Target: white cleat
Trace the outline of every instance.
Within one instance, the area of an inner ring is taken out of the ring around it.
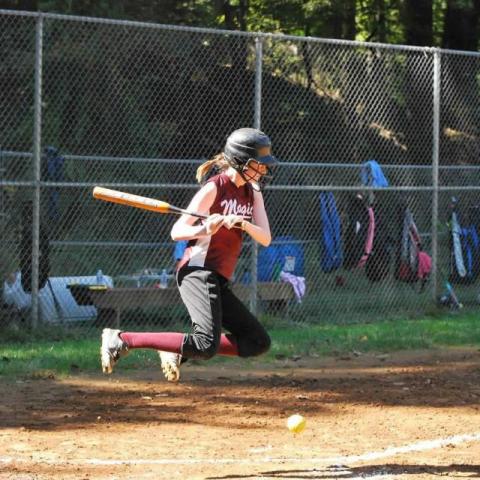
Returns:
[[[128,354],[128,345],[123,341],[119,335],[121,332],[120,330],[105,328],[102,333],[102,342],[100,350],[102,367],[103,373],[109,374],[112,373],[114,365],[119,359],[119,358]]]
[[[182,357],[180,354],[162,351],[159,351],[158,353],[160,357],[162,370],[168,382],[178,382],[180,378],[180,366]]]

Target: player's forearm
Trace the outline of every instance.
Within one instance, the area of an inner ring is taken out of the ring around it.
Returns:
[[[271,233],[269,229],[263,228],[248,221],[243,221],[241,225],[242,229],[248,234],[249,234],[251,238],[262,245],[266,247],[270,245],[271,241]]]
[[[187,240],[191,240],[203,237],[208,236],[207,230],[205,224],[197,225],[174,225],[171,232],[171,236],[172,240],[176,241]]]

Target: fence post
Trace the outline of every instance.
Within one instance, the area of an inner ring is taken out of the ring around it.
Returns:
[[[440,123],[441,80],[441,51],[438,49],[433,49],[433,118],[432,133],[433,137],[432,154],[432,241],[431,247],[432,255],[432,270],[431,274],[432,286],[432,296],[435,303],[437,302],[438,294],[438,224],[438,208],[439,186],[439,157]]]
[[[257,36],[255,39],[255,51],[256,55],[255,62],[255,82],[254,105],[254,127],[257,129],[261,129],[261,113],[262,79],[263,47],[263,39]],[[251,280],[250,303],[250,309],[255,316],[257,313],[257,295],[258,291],[257,278],[258,256],[258,244],[254,241],[252,241],[251,258]]]
[[[41,121],[42,109],[41,105],[42,93],[42,80],[43,26],[43,16],[40,12],[37,17],[36,28],[35,53],[35,72],[34,95],[34,120],[33,143],[33,183],[34,181],[33,194],[32,229],[32,253],[31,257],[32,265],[32,278],[31,293],[32,297],[31,312],[31,320],[32,328],[37,328],[39,321],[39,242],[40,220],[40,193],[41,171]]]

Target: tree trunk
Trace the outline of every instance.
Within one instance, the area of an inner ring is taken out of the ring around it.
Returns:
[[[344,0],[344,16],[343,14],[344,21],[344,25],[343,38],[349,40],[355,40],[356,34],[356,0]]]
[[[239,26],[241,31],[247,31],[247,26],[248,4],[248,0],[240,0],[239,3],[238,16],[238,20]]]
[[[221,2],[221,11],[224,15],[225,21],[225,25],[226,29],[230,30],[234,30],[236,29],[235,20],[234,7],[231,5],[229,0],[228,0]]]
[[[314,83],[312,70],[312,66],[311,55],[309,49],[309,42],[300,42],[301,50],[306,73],[307,77],[307,87],[309,90]],[[310,28],[309,24],[306,24],[304,29],[305,31],[305,36],[310,36]]]
[[[458,0],[447,0],[447,6],[444,21],[444,27],[442,43],[443,48],[459,50],[465,50],[476,51],[478,44],[478,33],[477,28],[479,16],[480,2],[475,0],[474,6],[469,8],[458,5]]]
[[[432,0],[406,0],[405,5],[405,16],[406,38],[406,42],[408,45],[431,46],[433,42],[433,30],[432,26],[433,22],[432,5]]]
[[[386,16],[386,8],[384,0],[376,0],[376,14],[378,29],[377,28],[378,36],[378,41],[381,43],[386,43],[387,39]]]

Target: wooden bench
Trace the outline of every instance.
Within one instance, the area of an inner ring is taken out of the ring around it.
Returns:
[[[169,287],[164,289],[158,288],[139,288],[121,287],[119,288],[106,288],[102,289],[94,288],[89,289],[88,294],[91,300],[91,304],[96,306],[101,317],[102,312],[111,311],[115,311],[115,324],[118,329],[120,327],[121,313],[123,310],[146,307],[148,306],[159,307],[171,306],[181,304],[181,299],[177,287]],[[258,301],[273,302],[285,306],[287,305],[289,301],[295,298],[293,288],[289,283],[269,282],[258,282],[257,287]],[[247,304],[250,298],[251,286],[242,284],[234,284],[232,288],[234,292],[241,300]]]

